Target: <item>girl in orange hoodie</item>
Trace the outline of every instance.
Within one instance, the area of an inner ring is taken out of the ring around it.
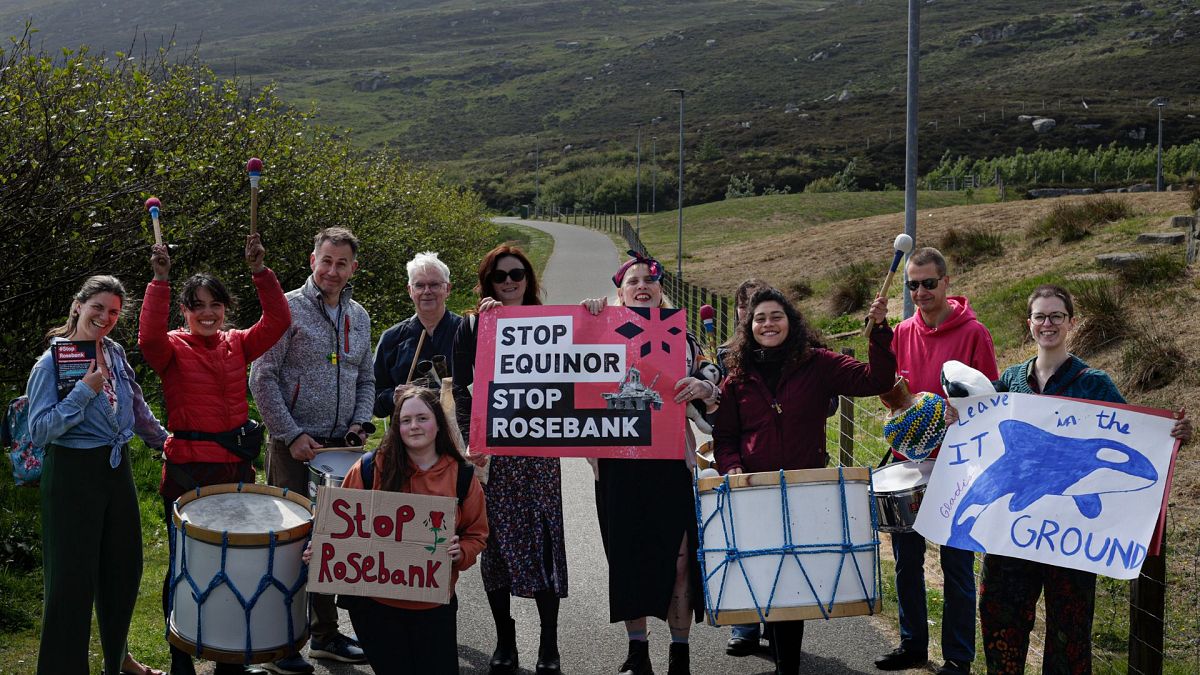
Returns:
[[[341,596],[338,603],[347,609],[359,642],[375,673],[437,674],[458,672],[456,624],[457,596],[452,596],[448,605],[378,598],[353,598]],[[395,413],[385,439],[374,454],[371,489],[453,497],[458,497],[458,473],[472,469],[447,434],[448,423],[434,391],[421,387],[403,387],[395,396]],[[457,509],[456,532],[448,544],[452,562],[450,585],[453,589],[460,572],[472,566],[486,545],[488,529],[483,491],[476,477],[472,476],[469,486]],[[344,488],[365,489],[360,459],[348,472],[342,484]]]

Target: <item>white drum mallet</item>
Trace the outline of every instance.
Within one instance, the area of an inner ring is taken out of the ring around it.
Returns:
[[[907,234],[901,233],[894,239],[894,257],[881,289],[877,297],[886,297],[897,270],[904,256],[912,252],[914,244],[913,239]],[[875,326],[868,315],[861,335],[865,338],[869,336]]]

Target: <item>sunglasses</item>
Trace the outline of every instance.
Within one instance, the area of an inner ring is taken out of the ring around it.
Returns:
[[[930,278],[919,280],[910,280],[905,283],[910,292],[915,292],[919,287],[923,287],[927,290],[934,290],[939,284],[941,280],[941,276],[936,278]]]
[[[511,278],[512,281],[517,282],[523,281],[526,276],[526,270],[523,268],[516,268],[508,271],[497,269],[492,271],[489,276],[489,281],[494,284],[500,284]]]

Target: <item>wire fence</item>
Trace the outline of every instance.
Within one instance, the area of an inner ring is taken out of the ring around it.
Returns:
[[[1132,583],[1098,576],[1093,628],[1093,671],[1103,673],[1200,673],[1200,503],[1200,457],[1193,452],[1181,452],[1176,461],[1163,555],[1148,557],[1137,580]],[[827,441],[831,456],[839,465],[876,467],[889,449],[882,431],[886,410],[878,398],[853,399],[841,397],[838,413],[828,418]],[[726,342],[737,326],[734,300],[664,271],[663,289],[676,307],[687,309],[688,328],[698,335],[705,331],[699,319],[701,305],[713,306],[715,340]],[[650,255],[629,221],[619,215],[553,207],[534,212],[533,217],[580,225],[619,235],[631,249]],[[1039,600],[1034,631],[1031,635],[1028,664],[1031,672],[1040,666],[1044,649],[1045,607]],[[940,593],[944,580],[937,562],[926,566],[927,587]],[[937,546],[930,543],[926,561],[939,561]],[[885,585],[893,585],[894,579],[885,579]]]

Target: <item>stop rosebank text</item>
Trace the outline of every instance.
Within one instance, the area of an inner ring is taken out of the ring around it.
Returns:
[[[318,581],[341,581],[347,583],[363,582],[427,588],[439,588],[436,576],[442,565],[441,561],[426,560],[424,565],[408,565],[407,570],[399,568],[389,569],[386,560],[386,551],[380,550],[364,556],[358,552],[352,552],[345,556],[345,560],[328,564],[338,556],[333,540],[321,543]],[[404,541],[404,525],[415,518],[415,511],[411,505],[399,505],[392,514],[382,514],[372,518],[369,530],[366,524],[367,515],[363,511],[361,502],[352,504],[344,499],[335,499],[332,503],[332,510],[345,524],[344,530],[329,535],[334,540],[341,540],[357,537],[361,539],[384,538],[399,542]],[[444,512],[430,512],[440,523],[444,518]]]

